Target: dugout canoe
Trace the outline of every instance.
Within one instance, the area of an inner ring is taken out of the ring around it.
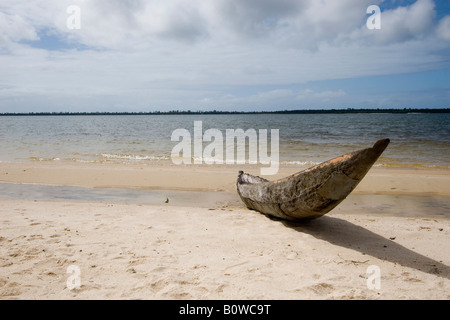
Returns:
[[[390,139],[383,139],[378,141],[371,147],[340,156],[289,176],[276,181],[272,181],[240,171],[237,180],[237,191],[240,197],[247,207],[267,215],[289,220],[296,220],[308,218],[317,218],[329,212],[347,197],[364,177],[389,144]]]

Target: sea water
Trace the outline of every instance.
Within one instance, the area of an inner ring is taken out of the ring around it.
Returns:
[[[372,146],[375,141],[382,138],[391,138],[391,143],[375,166],[400,167],[427,167],[450,168],[450,114],[429,114],[349,113],[347,114],[233,114],[149,115],[114,115],[0,116],[0,161],[64,161],[101,163],[106,162],[153,164],[172,163],[171,152],[177,142],[170,139],[175,129],[186,129],[193,132],[195,121],[202,121],[202,130],[215,129],[223,131],[230,129],[256,129],[279,129],[279,158],[281,166],[310,166],[346,153]]]

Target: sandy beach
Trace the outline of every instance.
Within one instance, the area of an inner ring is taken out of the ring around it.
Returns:
[[[177,193],[165,204],[165,198],[157,199],[151,204],[119,200],[103,201],[40,198],[33,193],[2,197],[0,209],[1,228],[0,239],[0,299],[450,299],[450,171],[442,169],[398,169],[374,167],[348,198],[329,214],[318,219],[295,223],[272,219],[248,209],[240,202],[235,189],[238,166],[199,166],[100,164],[84,164],[57,162],[1,162],[0,167],[0,181],[2,185],[23,187],[41,185],[82,187],[93,192],[97,190],[165,190],[195,193],[195,200],[177,202]],[[287,166],[268,179],[283,177],[303,168]],[[248,167],[246,171],[257,174],[260,168]]]
[[[152,300],[157,307],[172,305],[214,305],[223,303],[262,306],[273,300],[271,318],[283,319],[275,310],[290,316],[303,311],[298,301],[327,300],[450,300],[450,1],[426,0],[390,1],[223,1],[34,1],[17,0],[0,3],[0,300]],[[147,308],[146,316],[194,316],[188,307],[176,311]],[[277,309],[276,299],[292,307]]]

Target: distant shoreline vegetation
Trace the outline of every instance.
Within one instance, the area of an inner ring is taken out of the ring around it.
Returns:
[[[9,113],[0,113],[0,116],[81,116],[104,115],[206,115],[211,114],[215,115],[244,114],[355,114],[362,113],[366,114],[371,113],[384,113],[397,114],[420,113],[450,113],[450,108],[413,108],[391,109],[383,109],[379,108],[375,109],[360,109],[348,108],[346,109],[316,109],[294,110],[266,111],[219,111],[221,110],[203,111],[180,110],[162,111],[134,112],[31,112]]]

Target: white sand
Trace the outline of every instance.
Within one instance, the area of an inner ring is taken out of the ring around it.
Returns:
[[[448,214],[448,175],[410,171],[397,175],[379,170],[384,177],[374,174],[359,189],[332,212],[318,219],[301,223],[289,223],[272,219],[243,207],[216,207],[122,204],[118,203],[16,200],[0,200],[0,299],[450,299],[450,219],[440,216],[439,212]],[[112,185],[111,171],[116,170],[124,176],[122,182],[144,183],[125,176],[136,176],[135,170],[105,166],[103,171],[90,167],[90,175],[78,167],[74,169],[47,166],[23,165],[1,165],[0,175],[9,176],[10,182],[61,183],[66,180],[66,185],[77,185],[68,173],[77,171],[80,184],[94,182]],[[211,170],[208,188],[228,190],[235,181],[220,180]],[[70,290],[77,273],[69,273],[71,266],[79,271],[80,287]],[[430,194],[442,200],[437,209],[425,201]],[[440,190],[422,190],[427,183],[440,184]],[[380,287],[376,288],[375,274],[370,265],[380,272]],[[175,187],[168,182],[153,180],[155,185],[167,183],[166,187]],[[417,182],[409,185],[402,185],[404,179]],[[37,175],[24,175],[32,167]],[[234,175],[233,171],[221,173],[225,177]],[[143,172],[153,172],[158,169],[142,168]],[[439,215],[428,216],[428,208]],[[191,181],[194,189],[200,182]],[[151,179],[143,173],[140,179]],[[186,177],[195,177],[185,170]],[[372,194],[370,188],[380,189]],[[190,186],[183,179],[182,185]]]
[[[0,297],[6,299],[251,299],[450,299],[450,221],[425,218],[380,217],[367,215],[333,214],[305,223],[295,224],[272,220],[258,213],[241,208],[227,208],[212,210],[204,208],[130,205],[94,203],[44,202],[5,200],[0,211],[2,229],[0,241]],[[371,265],[378,266],[381,273],[380,289],[368,289],[367,279],[375,274],[366,272]],[[76,273],[66,273],[71,264],[79,268],[81,288],[70,290],[67,286],[67,280]]]

